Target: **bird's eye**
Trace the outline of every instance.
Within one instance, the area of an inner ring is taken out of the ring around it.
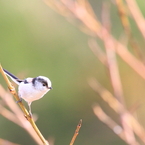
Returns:
[[[46,84],[44,83],[41,85],[46,86]]]

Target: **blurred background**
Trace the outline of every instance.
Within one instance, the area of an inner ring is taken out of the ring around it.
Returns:
[[[76,126],[81,118],[83,121],[82,127],[75,143],[77,145],[82,145],[86,144],[93,145],[122,145],[126,144],[110,129],[95,116],[92,109],[92,105],[96,103],[100,104],[109,115],[119,122],[118,115],[113,110],[109,108],[108,104],[104,102],[96,92],[89,86],[88,81],[92,77],[97,79],[106,89],[113,93],[108,74],[106,69],[89,48],[88,41],[91,37],[78,28],[76,23],[72,25],[71,20],[60,15],[50,8],[41,0],[16,0],[12,1],[2,0],[0,2],[0,62],[5,69],[22,78],[31,77],[35,77],[41,75],[47,76],[52,82],[53,89],[41,99],[32,103],[32,113],[37,114],[39,118],[36,123],[44,136],[49,139],[49,138],[53,139],[55,145],[68,145],[74,133]],[[145,99],[144,95],[145,81],[137,74],[118,56],[119,69],[125,98],[124,99],[128,110],[136,103],[142,104],[140,106],[135,112],[142,125],[145,126]],[[36,144],[30,136],[21,128],[6,119],[2,116],[0,116],[0,138],[1,138],[23,145],[32,144],[30,145]],[[104,2],[109,2],[111,9],[110,9],[112,33],[119,40],[124,32],[122,27],[115,2],[110,0],[103,0],[101,1],[91,0],[89,1],[93,8],[95,13],[101,22],[102,6]],[[144,53],[145,43],[134,21],[130,19],[133,33],[137,39],[137,42]],[[144,8],[145,4],[142,0],[137,0],[138,4],[140,7],[143,14],[145,14]],[[7,89],[3,79],[0,75],[0,83]],[[96,38],[97,42],[101,45],[104,51],[104,47],[100,40]],[[129,49],[134,53],[130,47]]]

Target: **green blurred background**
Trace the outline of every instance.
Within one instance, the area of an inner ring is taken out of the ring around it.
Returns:
[[[105,125],[98,120],[94,115],[92,109],[92,104],[96,102],[101,104],[101,105],[109,115],[113,116],[118,121],[118,116],[112,111],[88,85],[88,79],[94,77],[98,79],[101,84],[112,92],[112,91],[108,76],[104,67],[94,55],[88,47],[88,36],[82,32],[76,27],[70,23],[63,17],[56,13],[51,9],[41,0],[16,0],[12,1],[6,0],[0,0],[0,62],[4,68],[16,75],[23,73],[27,77],[34,77],[40,75],[48,76],[52,82],[53,89],[42,99],[33,103],[32,104],[32,112],[37,114],[39,118],[37,122],[38,127],[46,138],[53,137],[55,141],[55,145],[67,145],[69,144],[75,130],[77,124],[80,119],[83,119],[83,124],[78,137],[74,145],[83,145],[87,144],[92,145],[117,145],[124,145],[125,143],[121,140]],[[120,72],[125,96],[125,100],[128,108],[138,101],[142,102],[142,106],[137,111],[140,122],[145,126],[145,115],[144,117],[145,105],[144,92],[145,82],[138,75],[119,58],[118,57],[119,62]],[[0,117],[0,137],[22,145],[36,144],[24,130],[1,116]],[[112,32],[118,40],[123,31],[123,30],[118,17],[117,8],[108,0],[111,5]],[[92,0],[91,3],[100,20],[103,0],[101,1]],[[145,47],[143,39],[138,31],[134,22],[132,22],[133,32],[138,39],[138,42],[142,48]],[[6,86],[1,76],[0,77],[0,81],[5,88]],[[139,5],[142,6],[142,1],[138,0]]]

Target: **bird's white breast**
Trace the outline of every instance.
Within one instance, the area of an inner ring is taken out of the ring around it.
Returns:
[[[35,89],[33,85],[31,84],[33,83],[29,83],[25,84],[23,81],[22,83],[20,83],[18,90],[19,96],[22,98],[27,102],[32,102],[39,99],[43,97],[45,93],[46,94],[48,91],[49,90],[44,89],[46,90],[41,90]]]

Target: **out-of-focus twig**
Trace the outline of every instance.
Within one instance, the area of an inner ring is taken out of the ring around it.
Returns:
[[[116,45],[112,39],[111,40],[109,36],[110,26],[111,28],[110,24],[109,11],[107,11],[108,7],[107,5],[105,6],[104,7],[102,17],[104,28],[105,28],[107,29],[102,29],[102,33],[104,45],[105,45],[106,53],[107,63],[110,74],[110,78],[114,92],[115,95],[118,100],[123,104],[124,104],[123,95],[122,87],[119,73],[116,57],[115,47]]]
[[[0,114],[9,120],[15,123],[20,125],[21,127],[21,124],[17,118],[16,118],[15,114],[14,114],[10,111],[0,104]],[[1,89],[0,88],[0,90],[1,90]]]
[[[106,114],[105,113],[101,108],[99,105],[94,105],[93,108],[94,114],[104,123],[110,128],[113,130],[116,135],[117,135],[128,144],[127,140],[126,139],[125,133],[123,128],[114,121]],[[136,140],[131,144],[134,145],[139,145],[139,144]]]
[[[127,13],[128,15],[127,10],[128,10],[127,7],[123,1],[124,0],[116,0],[117,7],[119,12],[121,21],[124,29],[128,38],[129,42],[129,43],[134,50],[138,57],[142,62],[144,62],[144,58],[140,49],[134,37],[133,38],[133,33],[132,35],[129,19]]]
[[[121,21],[126,33],[127,33],[129,36],[131,31],[130,30],[130,25],[129,20],[127,16],[127,8],[124,3],[123,0],[116,0],[116,2],[118,10],[121,20]]]
[[[96,16],[93,15],[92,16],[90,12],[89,14],[90,8],[92,12],[93,10],[88,1],[86,0],[85,1],[85,5],[87,5],[89,6],[89,10],[78,2],[76,0],[75,2],[70,0],[61,0],[57,1],[49,0],[45,0],[45,1],[48,6],[50,4],[54,6],[58,5],[59,2],[61,7],[62,4],[63,6],[66,10],[69,13],[81,22],[90,32],[94,34],[94,36],[98,36],[101,39],[103,39],[102,30],[103,28],[105,31],[106,27],[105,29],[98,20]],[[127,50],[126,46],[121,43],[118,41],[109,33],[108,36],[110,40],[114,42],[114,44],[116,44],[115,50],[120,57],[136,72],[143,78],[145,79],[145,67],[143,63],[137,59]],[[60,10],[56,7],[53,7],[55,10],[56,8],[58,13],[59,11]]]
[[[16,144],[6,140],[0,138],[0,145],[18,145],[20,144]]]
[[[106,57],[105,52],[102,51],[102,50],[94,39],[90,39],[88,42],[88,44],[90,48],[97,58],[107,67],[107,61]]]
[[[126,0],[127,5],[136,23],[140,31],[144,38],[145,40],[145,26],[144,28],[145,24],[145,20],[137,4],[135,0]]]
[[[80,128],[81,128],[82,124],[82,119],[81,119],[78,124],[72,139],[70,143],[70,145],[73,145],[75,141],[77,136],[78,136]]]
[[[52,8],[57,10],[58,14],[60,12],[63,16],[68,17],[72,17],[78,22],[82,24],[90,33],[87,34],[92,34],[96,40],[96,36],[103,41],[106,49],[106,54],[99,50],[102,50],[96,45],[95,45],[90,40],[89,44],[91,47],[91,49],[99,59],[106,67],[108,62],[108,67],[110,74],[110,78],[114,92],[114,96],[108,91],[99,85],[95,83],[91,83],[92,88],[101,95],[104,100],[121,116],[122,120],[122,127],[124,134],[124,138],[127,144],[136,145],[138,144],[134,135],[134,132],[145,144],[145,131],[144,129],[127,110],[124,102],[122,86],[119,74],[118,64],[117,63],[116,54],[118,54],[124,61],[126,63],[145,80],[145,67],[143,63],[143,59],[138,60],[129,50],[127,46],[115,39],[110,30],[110,26],[111,28],[108,12],[104,14],[103,24],[98,20],[90,4],[87,0],[60,0],[56,1],[52,0],[45,0],[48,5],[51,4]],[[126,9],[121,0],[116,0],[120,14],[120,17],[125,30],[130,42],[131,46],[134,47],[141,55],[141,53],[132,36],[131,31],[129,20],[126,13]],[[141,32],[145,38],[144,20],[134,0],[126,0],[127,6],[130,10]],[[62,9],[65,10],[66,11],[62,11]]]
[[[123,130],[123,128],[114,121],[106,114],[105,113],[101,108],[100,106],[96,104],[97,105],[93,105],[93,110],[95,115],[104,123],[111,129],[113,130],[115,134],[117,134],[120,138],[126,142],[125,136]]]
[[[109,105],[116,113],[121,114],[119,113],[123,111],[124,113],[125,111],[125,117],[128,119],[125,119],[126,122],[131,129],[132,127],[132,129],[139,138],[145,143],[145,130],[143,126],[141,126],[141,124],[126,110],[125,109],[123,105],[112,95],[109,91],[99,84],[100,83],[96,81],[98,80],[92,79],[90,79],[89,82],[90,87],[99,94],[104,101],[109,104]]]
[[[108,34],[109,34],[111,26],[110,17],[109,13],[110,15],[109,9],[107,4],[105,4],[103,10],[102,15],[103,25],[105,29],[106,27],[105,31],[103,28],[103,39],[106,50],[107,62],[110,75],[110,80],[114,91],[114,95],[116,98],[123,106],[125,108],[125,106],[123,93],[121,81],[116,58],[115,46],[116,46],[114,42],[110,38]],[[126,115],[125,109],[124,109],[125,110],[119,113],[121,122],[123,127],[125,138],[126,142],[131,145],[136,145],[136,139],[133,132],[132,128],[129,125],[128,127],[128,123],[125,123],[128,121],[128,117]]]
[[[42,143],[40,139],[38,137],[36,133],[30,124],[25,118],[24,120],[24,116],[22,112],[10,94],[0,85],[0,96],[2,99],[2,100],[7,106],[10,110],[6,109],[5,105],[4,107],[2,103],[0,105],[0,114],[4,117],[16,124],[25,129],[35,141],[39,144],[41,144]]]

